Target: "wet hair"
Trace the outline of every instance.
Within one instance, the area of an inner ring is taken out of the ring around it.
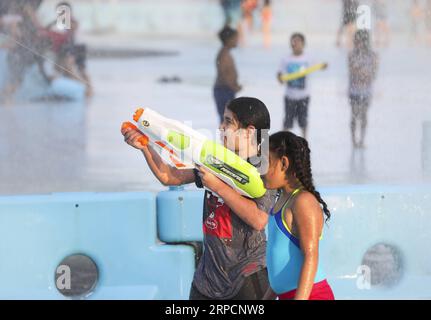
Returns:
[[[260,100],[256,98],[250,97],[240,97],[233,100],[227,104],[226,108],[230,110],[235,116],[240,125],[241,128],[246,128],[251,125],[255,127],[256,129],[258,148],[258,152],[260,155],[260,147],[264,139],[261,130],[265,129],[270,130],[270,115],[268,110],[265,104]]]
[[[291,41],[295,38],[299,38],[302,42],[304,45],[305,43],[305,37],[302,33],[296,32],[292,34],[290,38],[290,42]]]
[[[238,32],[234,29],[228,26],[224,26],[222,30],[219,31],[218,36],[220,40],[223,44],[224,45],[232,38],[238,34]]]
[[[286,177],[290,174],[297,178],[305,190],[314,195],[317,200],[322,206],[324,213],[326,217],[325,221],[327,222],[330,218],[331,214],[325,201],[321,197],[320,193],[315,188],[313,181],[310,157],[310,149],[306,140],[288,131],[281,131],[270,136],[269,143],[269,150],[273,153],[280,159],[285,155],[289,160],[289,166],[286,172]]]
[[[367,50],[371,50],[371,43],[370,34],[368,30],[361,29],[361,30],[356,31],[354,35],[354,43],[355,49],[359,49],[369,51]]]

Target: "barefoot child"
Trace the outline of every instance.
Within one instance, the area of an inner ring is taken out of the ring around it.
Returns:
[[[370,33],[366,30],[359,30],[355,33],[354,40],[354,49],[349,55],[348,59],[349,71],[349,100],[351,107],[351,137],[354,148],[363,148],[367,124],[367,112],[371,102],[373,85],[376,76],[378,65],[378,59],[377,54],[371,49]],[[359,142],[358,137],[357,127],[359,127]]]
[[[265,178],[265,186],[269,189],[280,190],[279,200],[271,210],[268,226],[267,265],[271,289],[266,293],[265,298],[273,298],[276,294],[281,300],[290,299],[334,300],[334,296],[325,276],[319,256],[319,244],[326,216],[327,221],[330,217],[330,213],[325,203],[313,185],[310,162],[310,151],[306,140],[288,131],[274,133],[270,138],[269,168]]]
[[[314,63],[304,51],[305,45],[305,36],[301,33],[293,33],[290,38],[290,42],[292,53],[282,59],[277,75],[278,81],[286,86],[284,98],[285,109],[284,130],[288,130],[293,128],[295,119],[297,119],[299,127],[302,129],[302,136],[306,139],[308,122],[308,111],[310,100],[310,92],[308,84],[308,75],[295,80],[287,81],[287,83],[283,82],[282,78],[283,74],[289,74],[301,71],[313,65]]]
[[[203,220],[204,237],[203,242],[203,254],[194,275],[190,296],[191,300],[232,299],[261,299],[268,288],[268,283],[265,258],[266,238],[264,229],[266,225],[268,217],[267,213],[274,203],[275,197],[274,192],[267,192],[263,197],[256,199],[250,199],[242,196],[236,191],[202,167],[197,170],[179,170],[164,163],[156,151],[150,147],[141,145],[138,139],[143,136],[139,131],[123,128],[122,132],[126,142],[142,152],[152,172],[163,185],[178,185],[194,183],[199,187],[204,187],[212,191],[205,191],[204,197]],[[270,115],[265,105],[259,99],[242,97],[232,100],[225,109],[223,121],[220,126],[223,142],[225,146],[253,164],[261,152],[261,146],[263,139],[267,139],[261,130],[270,128]]]

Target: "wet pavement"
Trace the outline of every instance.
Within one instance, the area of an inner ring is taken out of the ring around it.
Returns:
[[[166,39],[157,41],[146,41],[143,45],[162,52],[178,52],[178,55],[151,55],[147,57],[90,59],[88,65],[95,92],[94,97],[84,103],[43,102],[0,106],[0,194],[19,194],[79,191],[129,191],[144,190],[155,191],[163,189],[151,174],[140,153],[125,144],[119,131],[122,121],[129,119],[137,106],[150,107],[165,115],[192,124],[194,128],[215,131],[218,122],[211,89],[215,74],[214,59],[218,45],[216,39],[191,39],[173,40]],[[329,69],[311,76],[311,104],[309,112],[309,139],[312,152],[312,164],[316,182],[319,186],[357,184],[419,184],[431,182],[431,177],[425,174],[423,150],[431,150],[431,137],[427,137],[424,129],[431,121],[430,47],[408,48],[401,38],[389,48],[379,51],[381,64],[375,88],[374,100],[369,111],[369,122],[365,150],[352,150],[350,139],[350,108],[347,101],[347,51],[334,48],[332,40],[310,38],[307,50],[315,59],[329,62]],[[239,95],[259,97],[270,108],[273,133],[281,128],[283,116],[283,89],[274,78],[281,58],[289,48],[279,40],[270,51],[265,49],[256,42],[234,52],[244,90]],[[182,81],[178,83],[159,83],[159,78],[178,76]]]

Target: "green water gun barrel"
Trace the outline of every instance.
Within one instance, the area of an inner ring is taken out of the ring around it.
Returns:
[[[238,189],[243,190],[245,194],[251,198],[260,198],[265,194],[266,190],[258,170],[252,165],[231,151],[219,144],[209,140],[204,142],[201,151],[200,160],[203,165],[224,176],[229,178],[235,185]]]

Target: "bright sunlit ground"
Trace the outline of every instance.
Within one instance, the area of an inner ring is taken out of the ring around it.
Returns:
[[[219,45],[216,37],[204,39],[116,39],[100,38],[90,39],[95,47],[139,48],[176,51],[178,55],[130,59],[90,59],[88,65],[95,91],[94,97],[86,104],[62,103],[45,103],[19,104],[7,107],[0,106],[0,194],[61,192],[70,191],[103,191],[158,190],[163,189],[150,173],[141,154],[124,143],[119,130],[122,122],[129,119],[137,106],[150,107],[167,116],[191,123],[195,129],[210,129],[215,134],[218,120],[212,96],[212,85],[215,75],[214,58]],[[430,181],[424,173],[422,152],[431,149],[431,137],[423,137],[423,126],[431,126],[431,84],[429,77],[431,66],[429,59],[431,48],[420,46],[410,48],[403,38],[395,38],[390,48],[378,50],[381,62],[375,89],[374,99],[369,114],[369,121],[365,150],[352,151],[350,139],[350,108],[347,101],[347,50],[335,48],[333,38],[308,38],[307,52],[316,59],[329,62],[329,69],[311,76],[312,95],[309,116],[309,137],[312,153],[312,165],[317,186],[353,184],[412,184]],[[273,133],[281,129],[283,115],[283,88],[274,78],[281,57],[288,52],[287,35],[276,37],[272,50],[264,49],[257,36],[251,39],[246,47],[235,50],[235,56],[244,90],[239,95],[258,97],[266,103],[271,112]],[[177,76],[183,79],[181,83],[164,84],[157,82],[161,76]]]

